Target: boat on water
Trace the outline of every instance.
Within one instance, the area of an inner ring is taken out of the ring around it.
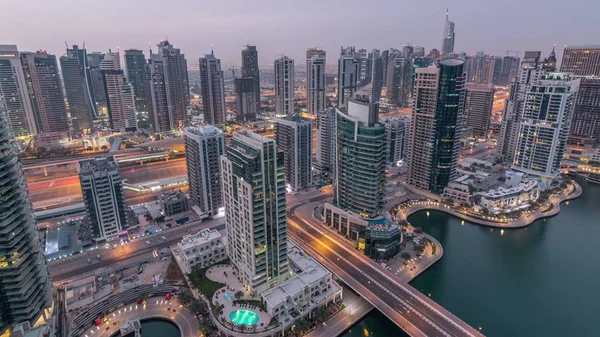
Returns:
[[[593,183],[600,184],[600,174],[596,173],[589,173],[586,179],[588,181]]]

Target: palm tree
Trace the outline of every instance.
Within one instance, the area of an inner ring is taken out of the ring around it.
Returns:
[[[240,328],[240,331],[244,332],[247,326],[244,324],[240,324],[238,327]]]
[[[189,290],[185,290],[180,292],[179,293],[177,296],[177,300],[179,304],[187,307],[190,303],[194,300]]]
[[[196,315],[198,315],[203,314],[206,310],[206,306],[203,301],[199,300],[193,300],[189,305],[189,310]]]
[[[411,258],[411,254],[407,252],[403,252],[402,254],[401,252],[401,257],[405,260],[407,260]]]
[[[235,292],[234,297],[239,300],[240,299],[244,296],[244,295],[243,291],[239,290]]]

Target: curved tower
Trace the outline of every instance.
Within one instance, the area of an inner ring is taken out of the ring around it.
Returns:
[[[51,301],[48,270],[43,256],[31,202],[21,164],[15,149],[12,144],[12,135],[9,130],[7,118],[4,112],[0,110],[0,335],[15,324],[25,322],[35,323],[42,314],[45,308],[49,306]]]

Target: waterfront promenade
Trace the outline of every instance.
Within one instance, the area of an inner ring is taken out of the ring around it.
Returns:
[[[396,214],[397,220],[405,220],[413,213],[423,210],[427,210],[440,211],[452,215],[469,222],[489,227],[498,228],[518,228],[527,227],[537,220],[554,216],[558,214],[560,210],[560,203],[574,199],[580,196],[582,192],[581,186],[575,182],[568,184],[567,189],[559,194],[550,195],[547,201],[540,207],[533,211],[523,213],[519,218],[512,220],[508,220],[490,216],[479,215],[475,216],[461,210],[457,210],[446,204],[435,201],[417,201],[411,202],[410,206],[400,209]]]

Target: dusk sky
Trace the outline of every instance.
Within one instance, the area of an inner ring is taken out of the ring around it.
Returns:
[[[209,52],[212,44],[216,54],[225,65],[240,64],[240,48],[246,44],[255,44],[259,51],[260,64],[270,64],[279,55],[284,54],[303,64],[305,48],[316,46],[326,50],[328,64],[335,64],[339,54],[340,46],[353,45],[359,48],[384,50],[393,47],[400,48],[404,42],[424,46],[427,52],[432,48],[441,49],[442,36],[446,7],[450,7],[450,19],[456,23],[456,40],[455,51],[464,51],[470,54],[480,50],[489,54],[506,55],[506,49],[520,51],[521,57],[524,50],[542,50],[545,57],[556,43],[559,62],[564,44],[600,44],[600,29],[598,25],[600,1],[586,0],[506,0],[500,1],[478,0],[431,0],[427,1],[387,0],[312,0],[294,1],[238,0],[220,1],[176,0],[67,0],[36,1],[14,1],[4,5],[0,18],[1,44],[16,44],[21,51],[31,51],[43,48],[58,56],[65,53],[65,40],[70,44],[81,44],[85,41],[88,52],[135,48],[147,51],[149,42],[154,46],[167,35],[170,42],[185,53],[189,65],[198,63],[198,57]]]

